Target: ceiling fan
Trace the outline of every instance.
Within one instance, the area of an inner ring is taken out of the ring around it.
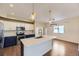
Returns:
[[[52,19],[51,16],[51,12],[53,11],[49,10],[49,21],[48,22],[50,26],[54,25],[58,25],[55,23],[55,18]]]

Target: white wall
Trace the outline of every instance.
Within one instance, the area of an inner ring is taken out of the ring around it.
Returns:
[[[56,36],[57,38],[63,40],[72,42],[79,43],[79,17],[75,17],[67,19],[57,22],[59,25],[64,25],[65,30],[64,34],[57,34],[53,33],[53,27],[47,27],[48,29],[48,35]]]

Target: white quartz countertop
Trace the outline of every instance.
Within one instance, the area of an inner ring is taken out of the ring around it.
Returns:
[[[43,42],[50,40],[54,39],[53,38],[52,36],[44,36],[41,38],[34,38],[36,37],[29,38],[21,39],[21,43],[22,42],[24,46],[30,46],[42,43]]]

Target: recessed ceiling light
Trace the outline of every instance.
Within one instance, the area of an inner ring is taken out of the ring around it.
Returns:
[[[14,5],[13,4],[9,4],[10,7],[14,7]]]

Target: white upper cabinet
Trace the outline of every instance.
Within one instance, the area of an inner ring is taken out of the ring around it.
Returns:
[[[4,30],[15,30],[16,28],[16,23],[12,22],[5,21],[3,22],[4,24]]]
[[[33,24],[29,24],[29,30],[34,30],[34,25]]]
[[[25,30],[34,30],[34,24],[24,23],[18,22],[6,21],[1,21],[4,25],[4,30],[16,30],[16,27],[21,27],[19,26],[25,27]]]
[[[25,30],[29,30],[29,24],[25,24]]]

